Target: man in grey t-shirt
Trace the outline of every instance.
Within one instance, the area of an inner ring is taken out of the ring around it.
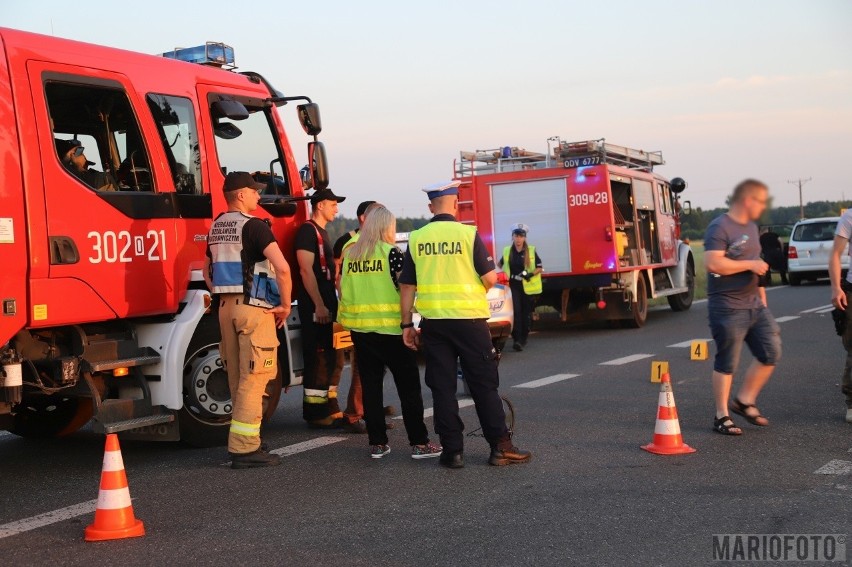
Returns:
[[[849,242],[852,237],[852,208],[843,213],[836,229],[833,247],[829,265],[829,274],[831,279],[832,295],[832,302],[835,308],[845,312],[846,322],[846,327],[842,337],[843,345],[847,353],[846,362],[842,379],[841,390],[845,394],[847,409],[845,419],[847,423],[852,423],[852,309],[848,308],[852,294],[852,271],[848,272],[846,281],[841,281],[841,256],[849,251]]]
[[[770,378],[781,353],[780,330],[767,306],[765,288],[760,285],[760,278],[768,271],[768,266],[760,257],[761,250],[756,222],[765,211],[768,198],[767,185],[749,178],[737,185],[733,192],[729,211],[710,222],[705,235],[705,263],[708,274],[708,315],[716,350],[712,380],[716,409],[713,431],[728,435],[741,435],[742,431],[730,418],[728,410],[741,415],[751,424],[765,426],[770,424],[755,405],[758,395]],[[729,402],[732,379],[738,363],[743,344],[747,345],[756,359],[747,371],[737,396]]]

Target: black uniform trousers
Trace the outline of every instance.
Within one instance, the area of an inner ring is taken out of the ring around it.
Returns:
[[[410,445],[423,445],[428,443],[428,432],[423,415],[424,411],[419,370],[415,352],[405,346],[401,335],[356,332],[352,331],[351,335],[356,353],[356,361],[361,378],[364,414],[370,445],[384,445],[388,443],[383,396],[383,384],[385,369],[389,369],[393,377],[400,400],[403,419]]]
[[[498,392],[499,380],[496,352],[492,344],[486,319],[464,320],[455,320],[424,319],[421,323],[421,342],[426,364],[426,375],[425,380],[433,395],[435,429],[440,438],[445,455],[463,451],[463,437],[464,425],[459,415],[458,401],[456,397],[458,360],[468,385],[484,435],[491,447],[503,449],[511,447],[511,439],[506,425],[503,404]]]
[[[526,344],[531,328],[533,305],[533,298],[525,293],[523,287],[523,283],[513,280],[509,283],[512,294],[514,317],[514,325],[512,331],[512,336],[514,341],[521,344]]]
[[[333,347],[333,323],[319,325],[313,321],[316,306],[305,291],[297,296],[301,330],[302,346],[304,361],[303,388],[328,391],[331,386],[338,386],[340,376],[335,377],[335,370],[337,361],[336,352]],[[330,397],[327,404],[311,404],[303,401],[303,419],[309,422],[323,420],[341,413],[338,400]],[[331,311],[331,320],[335,321],[337,314],[337,301],[334,287],[320,284],[320,293],[326,306]]]

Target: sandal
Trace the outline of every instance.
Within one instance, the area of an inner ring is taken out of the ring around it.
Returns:
[[[761,414],[758,408],[752,404],[744,404],[735,398],[729,405],[729,409],[735,413],[742,416],[750,423],[757,426],[769,426],[769,420]],[[752,407],[757,413],[754,415],[749,414],[748,411]]]
[[[724,416],[714,420],[713,431],[725,435],[737,436],[742,434],[742,430],[736,426],[729,416]]]

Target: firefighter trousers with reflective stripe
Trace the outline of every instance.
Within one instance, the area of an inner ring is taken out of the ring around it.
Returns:
[[[336,373],[337,355],[333,347],[333,323],[318,325],[313,320],[315,308],[307,293],[301,293],[298,298],[298,309],[301,322],[302,344],[304,358],[303,391],[303,419],[309,423],[329,424],[334,420],[343,416],[337,397],[337,389],[340,379],[340,373]],[[331,311],[332,318],[336,318],[336,298],[323,294],[325,304]],[[334,293],[333,286],[330,293]]]
[[[242,295],[231,294],[220,296],[219,318],[221,333],[220,351],[227,375],[231,394],[232,416],[228,441],[228,452],[235,454],[251,453],[260,447],[260,430],[263,413],[263,398],[268,382],[276,377],[278,340],[273,315],[264,313],[261,308],[244,304]]]

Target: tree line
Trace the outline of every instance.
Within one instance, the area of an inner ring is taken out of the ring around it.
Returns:
[[[358,227],[358,222],[357,218],[349,218],[342,216],[337,216],[326,228],[333,243],[343,234]],[[430,219],[423,217],[405,217],[403,218],[397,218],[397,232],[402,233],[410,232],[426,225]]]
[[[694,207],[690,214],[681,216],[682,237],[691,240],[698,240],[702,239],[708,224],[716,217],[726,212],[727,208],[702,209],[701,207]],[[774,231],[783,237],[789,236],[792,227],[800,218],[800,206],[773,207],[769,206],[760,221],[759,225],[774,225]],[[852,201],[816,201],[807,203],[804,207],[805,218],[831,217],[840,215],[842,209],[852,207]]]

